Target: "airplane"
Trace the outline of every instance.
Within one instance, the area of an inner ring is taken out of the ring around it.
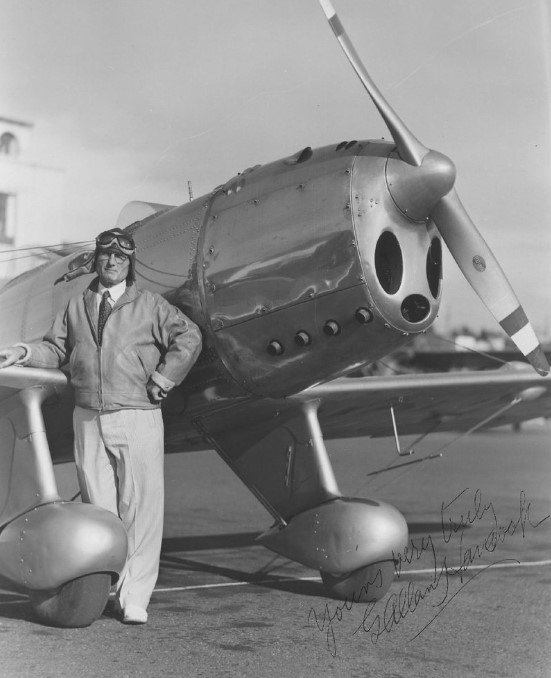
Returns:
[[[318,0],[338,42],[389,129],[392,140],[345,140],[319,148],[306,147],[289,156],[242,172],[208,194],[176,207],[136,201],[122,210],[118,222],[137,242],[137,283],[163,295],[201,326],[204,343],[203,353],[183,384],[171,393],[163,405],[167,453],[214,449],[268,511],[275,521],[257,541],[277,553],[320,571],[328,595],[353,601],[382,599],[392,583],[396,556],[408,542],[407,521],[393,505],[369,498],[351,498],[341,495],[323,439],[468,430],[517,422],[551,414],[549,366],[535,333],[497,261],[460,202],[454,188],[456,170],[450,158],[427,148],[411,133],[372,81],[329,0]],[[126,559],[126,536],[118,517],[95,506],[60,498],[52,464],[72,460],[72,395],[67,371],[10,366],[0,371],[0,574],[27,592],[38,619],[47,625],[85,627],[99,618]],[[534,369],[513,365],[493,371],[350,378],[346,375],[395,351],[434,324],[442,300],[442,243],[447,246],[467,280]],[[79,245],[72,252],[8,282],[0,292],[0,345],[39,340],[70,297],[86,289],[91,276],[79,274],[91,251]]]

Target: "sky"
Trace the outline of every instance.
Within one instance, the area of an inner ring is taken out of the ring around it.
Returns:
[[[140,200],[176,205],[188,201],[188,180],[197,198],[244,169],[290,155],[306,146],[322,146],[346,139],[391,138],[334,37],[316,0],[0,0],[3,15],[0,24],[0,115],[34,123],[32,156],[37,161],[66,170],[65,240],[85,240],[114,225],[126,202]],[[547,0],[333,0],[336,10],[374,80],[409,128],[426,146],[447,154],[457,166],[456,188],[468,212],[497,257],[537,331],[551,339],[551,112],[551,13]],[[474,329],[496,329],[497,325],[447,256],[444,262],[444,295],[436,328],[444,331],[467,324]],[[37,226],[37,243],[51,244]]]

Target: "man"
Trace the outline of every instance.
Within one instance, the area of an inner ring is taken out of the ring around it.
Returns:
[[[13,364],[56,368],[68,363],[71,381],[75,394],[74,427],[76,468],[83,500],[103,507],[119,515],[128,533],[129,551],[125,568],[117,584],[117,601],[125,623],[141,624],[147,622],[147,607],[158,575],[164,511],[164,434],[160,403],[170,390],[183,380],[197,358],[201,347],[201,335],[198,327],[179,310],[159,295],[137,288],[135,281],[135,246],[132,238],[118,228],[98,235],[94,256],[82,272],[94,272],[98,275],[84,292],[70,299],[64,311],[59,314],[41,342],[17,345],[0,351],[0,369]]]

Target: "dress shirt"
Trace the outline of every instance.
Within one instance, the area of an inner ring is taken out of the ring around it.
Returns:
[[[117,284],[112,287],[108,288],[104,286],[100,283],[98,283],[98,289],[96,295],[96,302],[97,312],[99,315],[99,309],[102,297],[104,292],[108,291],[110,296],[108,300],[112,308],[116,302],[124,293],[126,289],[126,279],[120,283]]]

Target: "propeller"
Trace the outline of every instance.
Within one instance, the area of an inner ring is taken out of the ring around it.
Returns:
[[[550,368],[540,343],[524,311],[494,255],[465,210],[453,186],[455,178],[455,169],[450,159],[425,147],[404,124],[383,96],[369,75],[348,36],[330,0],[318,0],[341,47],[390,131],[399,159],[408,165],[392,169],[394,177],[389,189],[399,209],[415,220],[432,219],[441,236],[465,277],[490,312],[539,374],[545,377]]]

